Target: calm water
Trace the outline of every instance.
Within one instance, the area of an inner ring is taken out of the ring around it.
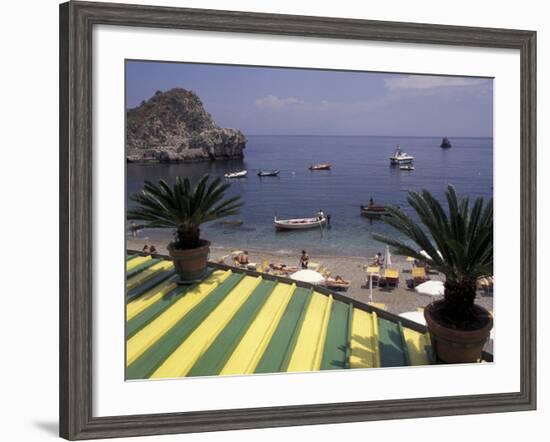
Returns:
[[[313,253],[370,256],[383,247],[371,238],[371,231],[395,235],[395,231],[380,221],[373,221],[361,216],[359,207],[373,197],[376,203],[397,205],[407,211],[411,211],[406,201],[407,191],[426,188],[441,199],[447,183],[452,183],[459,194],[468,194],[472,199],[479,196],[491,198],[493,186],[493,140],[486,138],[452,138],[452,149],[440,149],[441,138],[289,136],[248,136],[249,142],[245,151],[245,159],[187,164],[175,164],[127,165],[128,194],[138,191],[146,178],[153,181],[161,179],[173,182],[177,175],[186,176],[195,181],[206,173],[215,176],[244,169],[248,169],[248,178],[231,181],[230,195],[241,194],[245,204],[240,215],[231,218],[244,221],[241,227],[225,227],[216,222],[202,227],[202,234],[216,245],[253,249],[259,248],[296,253],[303,248]],[[276,232],[273,226],[273,216],[276,211],[278,218],[293,218],[313,216],[320,208],[332,216],[330,229],[302,231]],[[397,145],[415,157],[415,171],[409,172],[390,167],[388,158]],[[310,172],[307,168],[311,163],[332,162],[333,170]],[[282,170],[279,177],[260,178],[255,175],[260,168]],[[153,237],[162,233],[150,231],[141,234]]]

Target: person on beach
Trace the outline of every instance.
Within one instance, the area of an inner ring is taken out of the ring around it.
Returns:
[[[381,253],[379,251],[375,256],[374,258],[373,265],[376,266],[383,266],[384,259]]]
[[[303,269],[307,269],[308,267],[309,260],[309,256],[306,251],[307,250],[302,250],[302,252],[300,258],[300,267]]]
[[[154,255],[158,252],[157,251],[154,245],[151,245],[149,251],[150,255]]]
[[[241,266],[245,266],[249,264],[249,258],[248,251],[244,250],[246,251],[244,251],[238,255],[236,260],[239,265]]]
[[[332,215],[328,214],[326,216],[327,222],[327,224],[330,228],[331,222],[331,216]]]
[[[148,245],[144,245],[143,249],[142,250],[142,256],[149,256],[150,254],[150,249]]]

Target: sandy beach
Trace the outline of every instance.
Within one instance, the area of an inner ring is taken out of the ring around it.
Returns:
[[[321,264],[333,277],[338,275],[352,283],[347,291],[341,293],[349,297],[366,303],[371,302],[384,304],[385,309],[395,314],[413,311],[423,308],[435,299],[431,296],[420,294],[407,287],[406,281],[411,278],[411,265],[404,257],[392,255],[391,259],[392,263],[391,267],[399,270],[399,285],[395,288],[374,288],[371,301],[369,288],[366,284],[366,275],[364,266],[371,263],[374,257],[358,257],[310,254],[310,262]],[[294,254],[284,253],[274,253],[270,251],[247,248],[251,262],[260,265],[267,261],[271,263],[283,263],[289,266],[299,266],[300,250],[296,250]],[[154,245],[160,254],[168,254],[166,247],[170,240],[158,238],[152,239],[136,237],[127,237],[127,248],[131,250],[141,250],[144,245]],[[241,249],[221,247],[212,244],[209,259],[214,262],[220,262],[222,258],[226,256],[225,263],[231,265],[232,261],[231,256],[232,252]],[[477,303],[493,312],[493,296],[485,295],[478,291]],[[443,275],[436,272],[430,272],[428,276],[430,280],[443,280]]]

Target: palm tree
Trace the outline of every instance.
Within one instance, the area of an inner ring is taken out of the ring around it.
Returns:
[[[439,316],[457,327],[463,327],[479,319],[479,310],[474,307],[477,279],[482,276],[492,274],[493,266],[493,202],[492,198],[484,205],[483,198],[477,198],[470,210],[469,197],[458,198],[453,186],[449,185],[445,191],[448,208],[448,214],[444,211],[442,205],[426,190],[409,192],[407,200],[418,216],[423,225],[419,225],[398,208],[388,208],[390,216],[384,217],[384,221],[402,233],[407,239],[411,240],[414,245],[379,234],[372,234],[375,239],[393,247],[395,254],[413,257],[428,264],[446,276],[444,299],[438,306]],[[429,258],[420,253],[422,249],[428,254]]]
[[[177,177],[174,186],[170,187],[163,179],[156,184],[146,180],[143,189],[129,198],[138,205],[127,211],[127,219],[145,222],[139,228],[175,228],[175,240],[171,246],[178,250],[193,249],[201,245],[200,234],[200,224],[216,220],[239,213],[238,209],[242,206],[240,196],[224,199],[226,190],[231,186],[227,183],[222,183],[221,179],[217,178],[209,182],[209,175],[204,175],[193,189],[188,178]]]

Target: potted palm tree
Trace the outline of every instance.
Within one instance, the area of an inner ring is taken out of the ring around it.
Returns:
[[[402,241],[379,234],[373,234],[374,238],[391,246],[396,254],[413,257],[445,275],[444,292],[443,299],[431,303],[424,310],[424,314],[437,356],[440,360],[450,363],[474,362],[480,359],[482,350],[493,324],[492,317],[488,311],[475,303],[477,279],[493,273],[493,204],[492,199],[485,204],[482,198],[476,199],[471,208],[467,197],[458,198],[452,185],[446,188],[447,212],[428,190],[417,192],[409,192],[407,200],[418,216],[420,225],[398,208],[388,208],[390,216],[384,217],[384,221],[402,233],[408,240]]]
[[[210,249],[210,242],[200,238],[200,226],[204,223],[220,219],[237,213],[242,204],[239,196],[225,198],[225,193],[230,186],[229,182],[223,184],[220,178],[209,181],[209,176],[205,174],[193,188],[188,178],[177,177],[175,184],[171,187],[163,179],[156,184],[146,180],[143,189],[129,198],[137,205],[127,211],[127,219],[144,222],[138,228],[174,228],[174,241],[168,245],[168,250],[180,279],[180,283],[187,284],[200,280],[204,275],[207,269],[207,261]]]

